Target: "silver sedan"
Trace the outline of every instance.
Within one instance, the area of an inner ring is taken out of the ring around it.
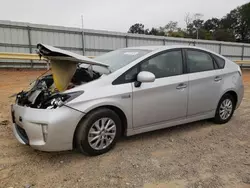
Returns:
[[[38,53],[51,62],[52,74],[45,75],[36,80],[30,90],[21,92],[16,95],[16,103],[12,105],[13,130],[16,137],[21,143],[29,145],[36,149],[46,151],[55,151],[70,150],[76,148],[83,153],[91,155],[98,155],[106,152],[113,148],[120,136],[124,135],[128,136],[200,120],[213,118],[215,123],[223,124],[228,122],[242,101],[244,90],[241,71],[238,65],[222,56],[211,51],[191,46],[162,46],[134,47],[116,50],[92,59],[67,51],[43,44],[38,44]]]

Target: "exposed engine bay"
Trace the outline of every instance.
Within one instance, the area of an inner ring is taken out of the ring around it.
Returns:
[[[23,91],[19,92],[16,96],[16,104],[27,107],[45,109],[53,109],[63,105],[67,100],[71,100],[81,94],[81,92],[69,93],[65,94],[64,91],[94,80],[100,78],[106,72],[101,72],[93,70],[93,66],[103,67],[105,71],[110,72],[107,65],[90,58],[68,51],[53,47],[48,45],[42,44],[37,44],[37,52],[39,56],[49,61],[51,69],[52,74],[42,76],[32,83],[31,89],[27,91]],[[84,65],[86,66],[79,66]]]
[[[17,104],[23,106],[34,108],[46,109],[51,108],[51,109],[55,108],[72,96],[70,96],[66,94],[61,94],[55,86],[52,74],[49,74],[38,79],[31,84],[32,86],[30,90],[28,91],[22,91],[17,94],[16,101]],[[92,70],[88,70],[87,68],[77,67],[76,71],[69,84],[67,89],[70,89],[83,84],[94,80],[100,78],[101,74]]]

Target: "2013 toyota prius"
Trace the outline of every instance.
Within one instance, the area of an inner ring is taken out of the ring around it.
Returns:
[[[238,108],[242,100],[244,91],[241,71],[238,65],[220,55],[208,50],[191,46],[161,46],[135,47],[120,49],[110,52],[92,59],[67,51],[43,44],[37,44],[39,54],[50,61],[52,73],[37,79],[29,91],[23,91],[17,94],[16,103],[12,105],[13,131],[19,142],[27,144],[36,149],[46,151],[55,151],[70,150],[76,148],[83,153],[91,155],[98,155],[109,151],[115,144],[121,135],[128,136],[204,119],[213,118],[215,123],[225,123],[230,120],[236,108]]]

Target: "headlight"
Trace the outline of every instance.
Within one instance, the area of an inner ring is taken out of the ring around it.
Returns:
[[[69,97],[68,98],[65,102],[68,102],[74,99],[84,93],[84,91],[79,91],[75,92],[67,93],[65,94]]]
[[[64,104],[74,99],[79,96],[84,92],[82,91],[76,91],[78,92],[64,93],[58,93],[54,95],[53,95],[47,99],[47,100],[42,103],[40,108],[45,109],[55,109],[55,108],[63,106]]]

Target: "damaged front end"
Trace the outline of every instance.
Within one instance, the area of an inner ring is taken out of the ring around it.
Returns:
[[[56,87],[52,74],[48,74],[50,75],[43,76],[42,78],[38,79],[33,83],[32,84],[31,89],[27,91],[23,91],[19,92],[16,96],[16,104],[23,106],[34,108],[47,109],[51,109],[56,108],[60,106],[65,102],[71,100],[77,96],[78,96],[84,92],[77,92],[64,94],[63,91],[59,91]],[[100,73],[94,72],[91,76],[87,68],[78,67],[75,73],[70,82],[65,90],[67,90],[99,78],[101,75]]]
[[[108,70],[108,66],[102,63],[98,62],[93,59],[88,58],[71,52],[59,49],[48,45],[38,44],[37,46],[39,55],[49,60],[51,65],[51,70],[52,74],[45,75],[33,82],[32,85],[28,91],[23,91],[19,92],[16,96],[16,104],[23,106],[32,108],[47,109],[54,109],[61,106],[66,102],[75,98],[84,92],[63,93],[63,91],[70,89],[83,84],[97,79],[101,77],[103,73],[92,70],[92,66],[95,65],[103,67]],[[87,68],[79,66],[81,64],[85,64],[89,65]]]
[[[53,87],[46,84],[43,77],[43,79],[39,80],[35,84],[33,88],[28,91],[22,91],[16,95],[16,104],[27,107],[43,109],[54,109],[63,105],[65,103],[63,102],[68,102],[73,99],[82,94],[83,92],[80,91],[78,92],[69,93],[65,94],[60,92],[56,90],[52,90]],[[47,76],[51,78],[51,75]]]

